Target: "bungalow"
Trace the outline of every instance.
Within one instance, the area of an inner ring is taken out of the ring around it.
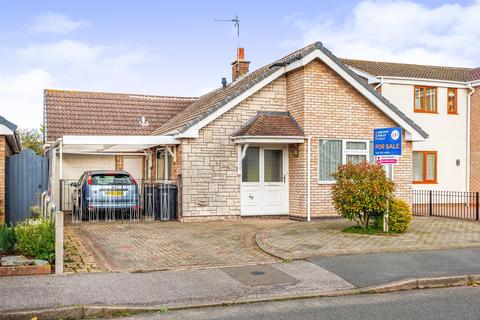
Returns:
[[[131,172],[136,179],[166,181],[180,185],[179,203],[182,221],[205,219],[234,218],[242,216],[285,215],[297,219],[307,219],[335,214],[331,199],[332,173],[339,164],[349,162],[373,161],[372,142],[374,127],[403,127],[403,154],[394,171],[387,167],[390,178],[396,183],[396,195],[411,203],[412,173],[412,143],[426,140],[429,136],[425,131],[322,45],[318,42],[309,45],[255,71],[249,73],[249,62],[245,60],[243,48],[239,48],[232,66],[232,82],[227,84],[223,78],[221,87],[198,98],[174,97],[45,90],[45,117],[46,139],[50,151],[52,166],[51,175],[52,195],[58,202],[62,201],[62,181],[79,178],[83,170],[104,169],[122,169]]]
[[[17,130],[17,126],[4,118],[5,117],[0,116],[0,225],[5,223],[6,201],[6,166],[7,158],[13,154],[18,153],[21,148],[20,139]]]

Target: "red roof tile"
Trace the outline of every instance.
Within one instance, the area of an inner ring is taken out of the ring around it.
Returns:
[[[280,136],[299,137],[303,137],[304,133],[294,118],[292,118],[288,112],[260,112],[239,129],[231,135],[235,137],[246,136]]]
[[[45,90],[44,94],[45,100],[45,115],[46,137],[47,141],[51,142],[65,135],[147,135],[194,102],[198,98],[127,94],[70,91],[58,90]],[[140,122],[143,115],[149,126],[142,126]]]

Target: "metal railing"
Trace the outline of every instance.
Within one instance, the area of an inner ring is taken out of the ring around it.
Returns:
[[[127,220],[131,221],[146,220],[174,220],[177,218],[178,194],[177,184],[168,182],[144,181],[138,181],[135,187],[126,185],[108,186],[102,186],[88,191],[84,188],[77,188],[70,184],[76,180],[60,180],[60,209],[64,211],[70,211],[72,215],[72,222],[93,221],[106,221]],[[74,194],[75,189],[78,195]]]
[[[429,216],[444,217],[468,220],[480,220],[479,211],[479,192],[449,191],[423,190],[413,190],[412,207],[413,214],[418,215]]]

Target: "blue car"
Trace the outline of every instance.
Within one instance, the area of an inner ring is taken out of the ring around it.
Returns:
[[[110,219],[114,219],[118,214],[127,215],[138,215],[139,210],[140,198],[139,188],[134,178],[127,171],[94,170],[94,171],[85,171],[78,181],[71,184],[73,188],[71,198],[72,196],[73,212],[82,220],[96,220],[101,218]]]

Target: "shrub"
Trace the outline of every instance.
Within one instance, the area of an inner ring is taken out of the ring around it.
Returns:
[[[8,227],[7,224],[3,224],[0,228],[0,253],[4,253],[7,254],[13,253],[15,251],[16,239],[15,229],[12,227]]]
[[[354,164],[350,163],[340,166],[332,176],[335,178],[336,182],[332,189],[332,195],[335,208],[341,216],[355,222],[363,228],[367,228],[375,217],[383,214],[387,206],[387,201],[393,198],[393,194],[395,187],[394,183],[387,178],[385,173],[380,165],[372,164],[365,162],[358,164]]]
[[[412,214],[411,209],[408,203],[403,200],[395,198],[389,204],[389,210],[388,219],[389,231],[393,233],[405,233],[407,230],[412,219]],[[383,217],[379,217],[376,222],[377,228],[383,228]]]
[[[17,240],[17,249],[23,254],[27,256],[32,256],[38,259],[49,260],[51,263],[54,259],[55,255],[55,228],[54,224],[51,220],[39,218],[41,219],[29,219],[21,223],[17,224],[16,228]]]

